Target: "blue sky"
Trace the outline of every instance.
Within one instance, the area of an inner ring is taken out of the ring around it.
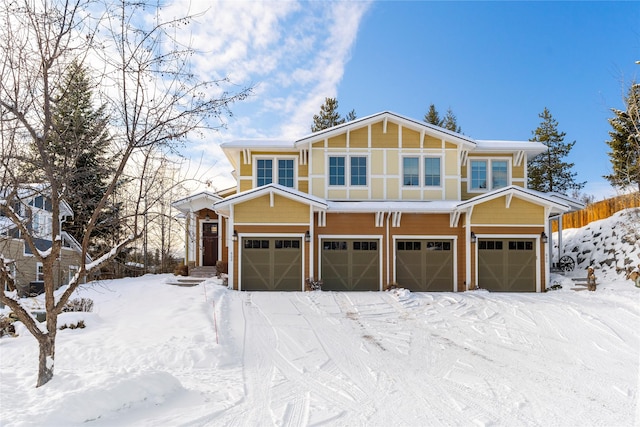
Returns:
[[[432,102],[442,114],[451,107],[464,134],[476,139],[528,140],[540,122],[538,115],[546,106],[566,134],[565,141],[577,141],[567,161],[574,162],[578,181],[588,181],[583,191],[599,199],[615,193],[601,176],[611,171],[607,153],[610,107],[622,108],[622,97],[631,81],[640,77],[640,23],[640,2],[245,2],[191,2],[191,10],[205,13],[191,24],[190,40],[201,52],[196,63],[204,78],[227,75],[236,85],[256,85],[253,97],[234,106],[234,117],[226,119],[227,128],[192,143],[186,154],[216,165],[209,172],[220,188],[230,183],[229,170],[216,144],[238,138],[282,137],[297,138],[309,133],[313,114],[317,113],[325,97],[337,97],[342,115],[355,108],[358,118],[386,110],[421,120]],[[186,10],[185,6],[175,2],[173,7]]]

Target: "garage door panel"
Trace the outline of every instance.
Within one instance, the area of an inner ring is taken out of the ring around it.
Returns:
[[[429,292],[452,291],[454,287],[453,256],[453,242],[449,240],[439,240],[423,239],[421,240],[397,240],[396,245],[396,281],[401,286],[415,292]]]
[[[302,260],[301,239],[261,238],[243,238],[241,262],[241,289],[249,291],[298,291],[302,289]]]
[[[491,291],[504,292],[536,292],[536,262],[535,241],[530,239],[483,239],[478,242],[478,286]]]
[[[380,289],[379,266],[379,242],[374,240],[334,239],[328,239],[322,241],[321,266],[321,275],[323,282],[323,290],[340,291],[371,291]]]

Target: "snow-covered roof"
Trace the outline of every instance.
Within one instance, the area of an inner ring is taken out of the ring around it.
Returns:
[[[212,204],[224,198],[215,193],[205,190],[193,194],[187,197],[178,200],[172,203],[173,207],[184,213],[199,211],[199,210],[207,208],[212,208]]]
[[[507,152],[524,151],[531,157],[544,152],[547,151],[547,146],[540,142],[532,141],[517,141],[495,140],[476,140],[477,144],[476,148],[473,152]]]
[[[31,200],[39,196],[49,197],[50,193],[50,187],[44,184],[39,184],[25,184],[19,187],[15,193],[14,197],[14,201],[20,200],[22,203],[27,204]],[[59,205],[60,213],[60,217],[74,216],[73,210],[67,202],[62,199]],[[0,201],[6,202],[6,197],[11,194],[10,188],[5,188],[0,197]]]
[[[505,196],[514,195],[518,197],[539,204],[551,207],[551,213],[562,213],[570,211],[570,207],[567,203],[562,201],[547,194],[517,186],[512,185],[510,186],[501,188],[482,194],[460,203],[456,206],[458,210],[462,210],[474,206],[474,205]]]
[[[309,204],[319,209],[323,210],[327,208],[327,202],[323,199],[295,189],[272,183],[267,185],[247,190],[228,197],[213,204],[214,209],[218,212],[223,214],[228,214],[229,206],[259,197],[271,193]]]
[[[220,144],[220,147],[224,149],[228,148],[243,149],[254,149],[258,148],[267,149],[294,149],[295,140],[291,139],[241,139],[230,141]]]

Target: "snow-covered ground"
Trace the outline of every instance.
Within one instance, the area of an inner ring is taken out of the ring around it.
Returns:
[[[167,285],[168,276],[150,276],[89,284],[77,296],[94,299],[94,312],[62,314],[60,324],[84,320],[87,328],[58,331],[55,377],[48,385],[36,389],[37,343],[23,327],[18,326],[18,338],[0,338],[0,426],[69,426],[82,424],[98,426],[341,425],[402,426],[433,425],[563,425],[639,425],[640,291],[629,280],[598,269],[598,291],[575,291],[571,278],[553,277],[564,288],[540,294],[509,294],[475,291],[460,293],[412,293],[405,291],[358,293],[311,292],[305,293],[259,293],[228,291],[215,278],[193,288]]]

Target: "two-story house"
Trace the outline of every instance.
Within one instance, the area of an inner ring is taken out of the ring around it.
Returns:
[[[462,291],[478,287],[494,291],[544,292],[549,274],[548,252],[549,218],[572,209],[566,198],[527,189],[527,161],[547,149],[543,144],[529,141],[482,141],[386,111],[292,140],[237,140],[220,145],[235,169],[236,189],[226,194],[200,193],[173,203],[187,217],[187,260],[192,265],[214,265],[216,260],[228,261],[230,288],[241,290],[303,290],[306,277],[323,279],[323,290],[378,291],[393,283],[413,291]]]
[[[43,266],[34,255],[31,248],[26,243],[17,226],[0,210],[0,255],[10,272],[19,294],[27,295],[30,282],[39,282],[43,280]],[[52,247],[52,223],[53,219],[51,201],[41,185],[33,185],[21,188],[9,203],[14,211],[29,230],[37,250],[45,252]],[[56,261],[55,287],[67,284],[78,271],[80,263],[80,245],[71,235],[63,231],[60,236],[63,244],[61,255]],[[71,207],[63,200],[60,205],[60,216],[57,220],[62,223],[68,218],[74,216]],[[0,203],[8,203],[5,199],[0,198]],[[92,261],[87,257],[88,262]]]

